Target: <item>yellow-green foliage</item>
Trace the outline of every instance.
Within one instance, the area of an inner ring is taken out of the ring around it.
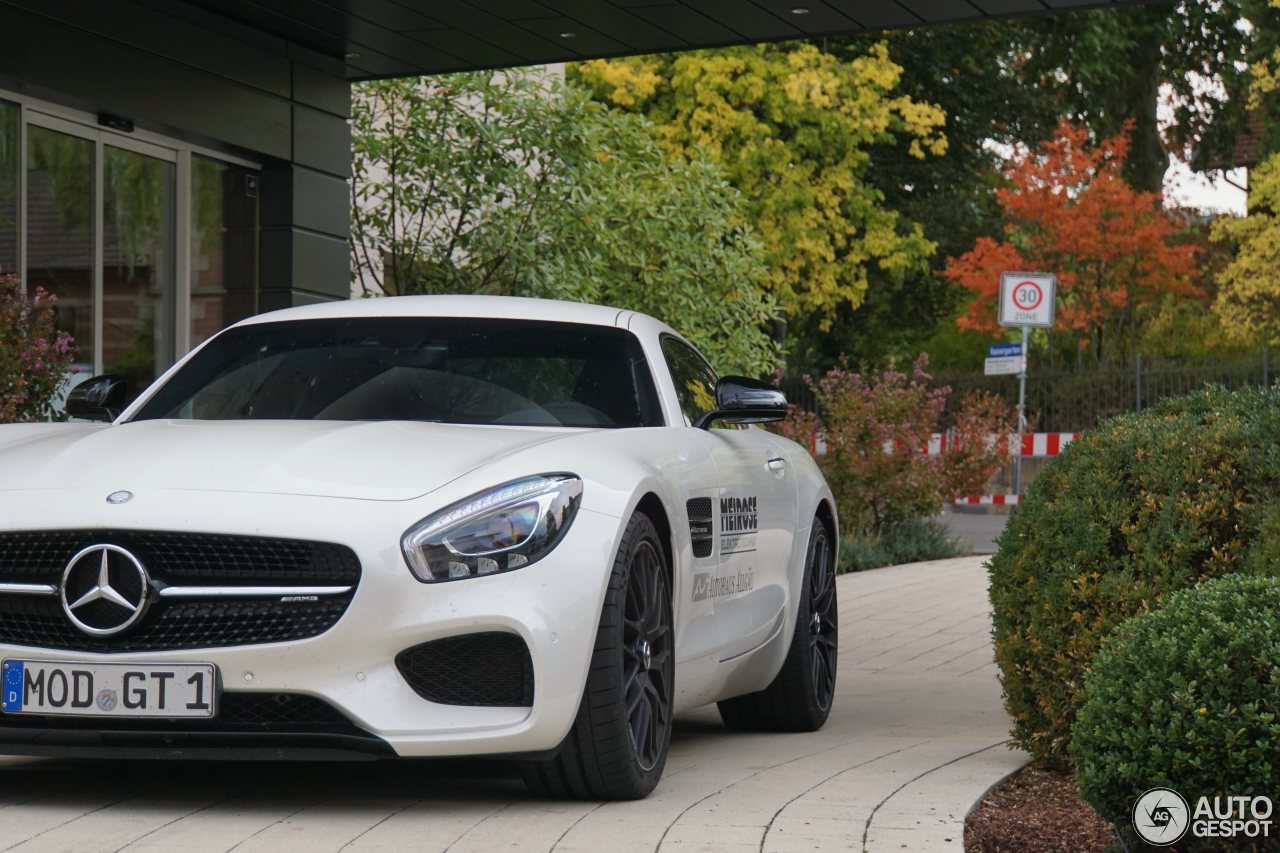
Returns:
[[[911,155],[921,158],[946,152],[942,109],[892,94],[902,74],[882,43],[854,61],[844,62],[810,44],[734,48],[686,53],[673,56],[589,61],[576,66],[573,75],[602,99],[617,106],[645,113],[655,124],[658,141],[672,155],[687,159],[703,156],[723,165],[731,181],[750,199],[750,213],[765,247],[770,274],[765,284],[787,314],[818,312],[828,327],[838,305],[861,305],[868,286],[868,269],[874,264],[893,276],[924,268],[935,249],[918,224],[906,221],[884,206],[881,193],[865,181],[872,145],[906,137]]]
[[[1218,275],[1219,293],[1214,308],[1221,320],[1227,337],[1237,343],[1271,345],[1280,344],[1280,154],[1276,154],[1250,173],[1249,214],[1244,218],[1224,217],[1215,222],[1211,233],[1214,240],[1235,242],[1238,246],[1237,257]],[[1264,97],[1280,90],[1280,48],[1271,57],[1255,63],[1249,68],[1252,78],[1248,102],[1250,109],[1256,111],[1264,108]],[[1280,0],[1269,0],[1273,8],[1280,9]]]
[[[1280,343],[1280,208],[1280,154],[1276,154],[1253,171],[1250,177],[1250,212],[1246,218],[1223,217],[1214,223],[1212,233],[1215,240],[1229,240],[1238,243],[1237,257],[1218,275],[1219,292],[1214,309],[1221,319],[1227,337],[1239,343],[1274,345]]]
[[[1254,63],[1250,67],[1251,82],[1248,103],[1249,108],[1254,111],[1264,108],[1264,97],[1280,90],[1280,49],[1276,49],[1270,57]],[[1280,9],[1280,0],[1270,0],[1269,5],[1274,9]]]

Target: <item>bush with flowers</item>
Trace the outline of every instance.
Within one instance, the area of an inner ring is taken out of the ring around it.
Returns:
[[[74,342],[70,334],[56,330],[55,296],[39,288],[25,292],[16,276],[0,276],[0,423],[34,422],[52,419],[57,415],[52,405],[65,381],[75,354]]]

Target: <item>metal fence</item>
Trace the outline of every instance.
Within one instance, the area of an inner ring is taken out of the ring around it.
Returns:
[[[1231,360],[1180,360],[1137,356],[1131,365],[1073,372],[1039,373],[1032,362],[1027,381],[1027,412],[1033,430],[1043,432],[1075,432],[1092,427],[1100,420],[1127,412],[1139,411],[1165,398],[1185,394],[1211,384],[1235,388],[1257,385],[1270,385],[1274,379],[1269,351],[1263,350],[1252,356]],[[956,400],[973,391],[986,391],[1002,396],[1012,405],[1017,403],[1018,385],[1016,376],[984,376],[970,374],[942,373],[934,377],[934,384],[951,386],[950,400]],[[812,390],[801,380],[788,377],[781,383],[789,401],[812,412],[819,406]]]

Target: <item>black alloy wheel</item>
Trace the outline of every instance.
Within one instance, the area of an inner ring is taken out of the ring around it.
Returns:
[[[673,622],[670,575],[663,546],[654,524],[639,511],[629,520],[611,571],[582,699],[570,731],[552,756],[544,760],[522,762],[520,768],[527,786],[536,794],[560,798],[604,800],[639,799],[651,792],[660,779],[666,762],[672,729],[674,686]]]
[[[810,547],[808,574],[810,663],[811,669],[811,683],[814,701],[823,712],[829,711],[835,691],[838,644],[838,620],[835,578],[835,557],[825,530],[819,523],[819,535],[815,536]]]
[[[815,518],[811,531],[797,607],[797,618],[789,649],[781,669],[773,681],[764,690],[720,701],[718,706],[722,719],[729,728],[740,730],[771,731],[815,731],[824,725],[829,715],[835,695],[838,656],[838,608],[834,550],[831,535],[821,518]]]
[[[631,557],[627,583],[622,639],[624,692],[629,725],[636,756],[642,769],[651,770],[665,754],[672,720],[672,631],[670,621],[670,596],[664,562],[657,544],[646,539],[639,542]]]

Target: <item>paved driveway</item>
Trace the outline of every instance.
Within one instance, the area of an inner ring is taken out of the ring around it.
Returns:
[[[684,716],[678,721],[666,774],[658,790],[642,802],[602,804],[534,800],[503,764],[470,761],[339,764],[139,763],[0,759],[0,851],[307,851],[607,851],[960,850],[964,813],[988,786],[1026,760],[1005,747],[1007,727],[991,658],[985,572],[978,557],[872,571],[840,578],[842,628],[839,697],[824,730],[810,735],[745,735],[726,733],[713,708]]]

